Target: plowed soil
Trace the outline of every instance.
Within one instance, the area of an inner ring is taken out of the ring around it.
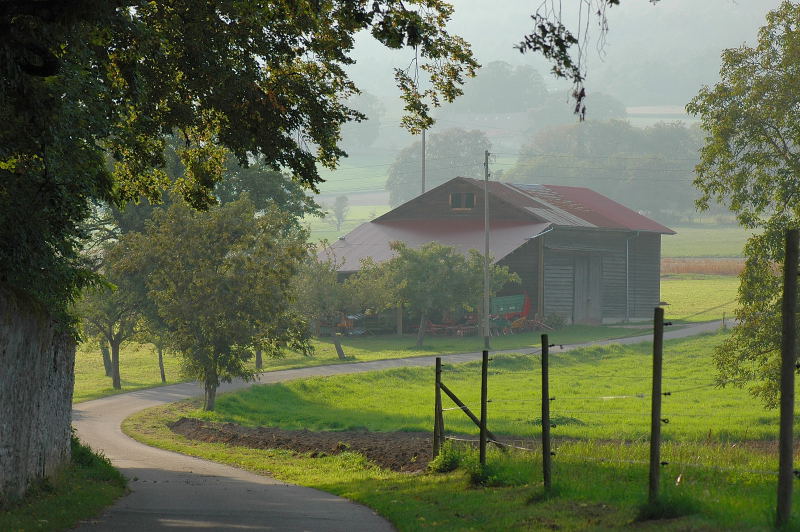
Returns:
[[[304,430],[286,430],[269,427],[248,428],[232,423],[217,423],[188,418],[182,418],[169,425],[173,432],[194,440],[263,449],[284,449],[316,456],[341,453],[345,451],[358,452],[381,467],[396,471],[413,472],[424,470],[431,458],[432,442],[430,433],[349,431],[335,432],[316,432]]]

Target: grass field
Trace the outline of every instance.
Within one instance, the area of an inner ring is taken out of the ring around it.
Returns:
[[[744,245],[750,235],[746,230],[737,226],[675,226],[671,229],[676,231],[677,235],[667,235],[662,238],[662,257],[741,257]]]
[[[155,348],[148,344],[128,343],[122,345],[120,356],[120,373],[122,390],[113,390],[110,377],[105,376],[101,354],[95,342],[80,344],[76,354],[73,402],[80,402],[110,395],[162,385]],[[177,356],[165,354],[164,361],[167,384],[173,384],[184,380],[180,374],[180,363]]]
[[[508,457],[492,451],[482,480],[491,487],[473,485],[469,478],[475,471],[473,450],[456,449],[450,453],[460,459],[461,467],[448,474],[407,475],[381,470],[354,453],[313,458],[284,451],[260,451],[192,441],[173,435],[163,423],[184,415],[249,424],[325,430],[429,430],[432,425],[433,370],[406,368],[375,373],[311,379],[260,387],[219,397],[216,414],[201,413],[195,404],[185,402],[140,413],[125,422],[124,431],[140,440],[166,448],[272,474],[279,478],[339,494],[373,507],[401,530],[496,530],[555,529],[568,530],[637,528],[667,530],[768,530],[774,503],[776,454],[771,443],[777,432],[777,412],[765,411],[742,390],[714,388],[710,354],[722,335],[666,342],[663,388],[673,394],[664,398],[664,435],[662,488],[668,520],[634,523],[646,494],[649,363],[648,345],[596,347],[552,356],[551,388],[555,443],[554,474],[555,492],[547,497],[541,492],[540,453],[512,452]],[[539,436],[538,359],[531,355],[495,355],[489,370],[489,428],[496,433],[527,439]],[[471,363],[445,367],[443,381],[469,405],[476,405],[479,392],[479,365]],[[447,432],[474,438],[477,430],[458,410],[445,413]]]
[[[24,498],[5,508],[0,508],[0,531],[61,530],[73,527],[78,521],[94,516],[125,492],[125,479],[103,456],[94,453],[88,448],[73,438],[72,443],[72,463],[50,479],[32,487]]]
[[[453,353],[479,351],[483,345],[481,337],[428,337],[423,348],[414,348],[416,335],[389,336],[344,337],[341,342],[348,360],[340,361],[330,338],[313,340],[315,352],[313,358],[290,353],[284,358],[265,360],[265,371],[320,365],[428,355],[439,353]],[[162,385],[154,349],[148,345],[129,343],[122,346],[120,360],[122,390],[113,390],[110,378],[105,376],[101,355],[95,344],[83,344],[76,353],[74,403],[134,390]],[[564,344],[642,334],[646,329],[634,329],[615,327],[569,326],[557,332],[557,341]],[[527,333],[493,338],[493,348],[498,350],[522,348],[539,344],[540,333]],[[174,354],[164,354],[167,385],[184,380],[180,372],[180,358]]]
[[[665,315],[668,320],[690,322],[716,320],[722,319],[723,312],[727,318],[732,317],[736,304],[735,300],[738,294],[739,278],[734,276],[691,274],[674,274],[662,276],[661,281],[661,300],[670,304],[665,309]]]

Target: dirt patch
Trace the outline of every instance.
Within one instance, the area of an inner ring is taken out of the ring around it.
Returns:
[[[430,433],[400,432],[370,432],[366,431],[316,432],[304,430],[287,430],[269,427],[248,428],[232,423],[206,422],[198,419],[182,418],[168,426],[172,431],[188,438],[205,442],[218,443],[261,449],[286,449],[315,456],[340,453],[346,451],[358,452],[380,466],[394,471],[413,472],[424,470],[431,459],[432,441]]]

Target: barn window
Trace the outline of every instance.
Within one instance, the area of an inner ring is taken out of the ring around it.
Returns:
[[[471,192],[455,192],[450,194],[450,208],[456,210],[468,210],[474,208],[475,204],[475,194]]]

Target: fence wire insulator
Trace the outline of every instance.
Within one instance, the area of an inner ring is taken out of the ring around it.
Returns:
[[[664,322],[663,325],[666,326],[671,326],[674,324],[671,322]]]
[[[558,426],[555,424],[551,423],[551,428],[555,428]]]
[[[793,475],[797,478],[800,478],[800,470],[794,469],[793,471]]]
[[[553,401],[557,398],[554,396],[549,398],[550,401]]]
[[[665,424],[668,424],[669,423],[669,419],[667,418],[661,418],[660,421]]]
[[[552,456],[556,456],[556,452],[555,451],[551,451],[550,454]]]
[[[672,394],[672,392],[668,392],[670,391],[666,392],[663,392],[662,395],[665,396],[671,396]]]
[[[661,466],[665,466],[669,465],[669,462],[667,461],[661,461],[660,464]]]
[[[795,366],[796,369],[800,369],[800,363],[796,363]]]

